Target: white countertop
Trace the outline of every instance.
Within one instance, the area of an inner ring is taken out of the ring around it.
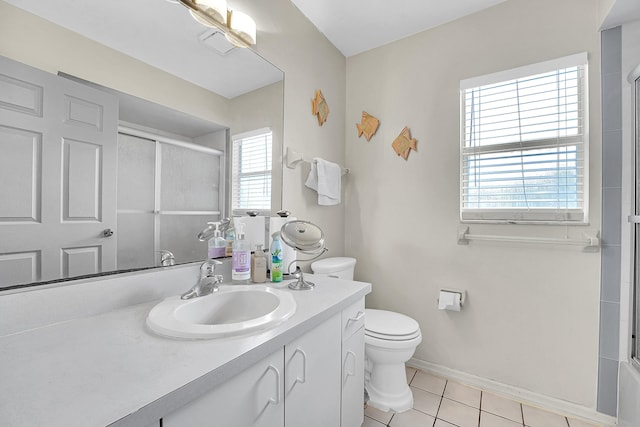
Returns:
[[[0,339],[0,426],[29,426],[146,426],[230,378],[366,295],[372,289],[370,284],[309,275],[317,285],[313,291],[292,291],[297,303],[296,313],[289,319],[271,330],[242,337],[205,340],[181,340],[161,337],[148,330],[145,324],[146,316],[158,300],[116,309],[108,312],[47,325],[5,336]],[[287,281],[275,287],[286,289]]]

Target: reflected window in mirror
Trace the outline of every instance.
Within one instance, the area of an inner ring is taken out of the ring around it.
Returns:
[[[270,128],[263,128],[257,130],[232,136],[232,159],[231,206],[234,215],[243,215],[248,211],[256,211],[269,215],[271,208],[272,154],[272,133]]]

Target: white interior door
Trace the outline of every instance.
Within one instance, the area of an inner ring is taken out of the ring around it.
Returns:
[[[0,287],[12,284],[47,280],[111,270],[115,268],[116,252],[115,239],[103,236],[106,229],[116,233],[116,179],[118,103],[114,96],[0,56]]]

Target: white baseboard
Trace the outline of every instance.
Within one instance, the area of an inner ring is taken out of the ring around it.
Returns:
[[[407,365],[435,375],[448,378],[497,394],[504,396],[517,401],[546,409],[589,422],[596,423],[605,427],[614,427],[618,424],[616,418],[597,412],[595,409],[586,407],[540,394],[534,392],[498,382],[428,362],[412,358],[407,363]]]

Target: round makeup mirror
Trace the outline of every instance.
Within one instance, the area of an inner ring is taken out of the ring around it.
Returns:
[[[286,223],[282,226],[280,231],[281,239],[285,244],[304,254],[314,256],[304,261],[309,261],[317,258],[328,250],[325,246],[323,232],[318,226],[311,222],[302,220],[294,220]],[[315,284],[304,279],[303,273],[299,266],[297,266],[295,272],[290,274],[297,280],[288,285],[289,288],[295,290],[308,290],[313,288]],[[297,259],[290,262],[287,268],[287,272],[293,263],[300,260]]]

